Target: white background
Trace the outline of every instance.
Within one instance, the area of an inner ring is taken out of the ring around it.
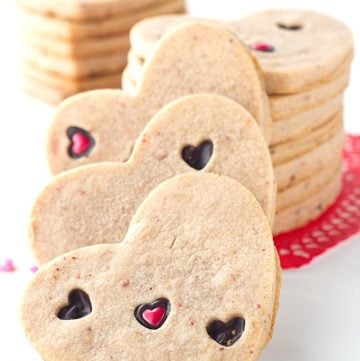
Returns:
[[[41,102],[28,97],[16,90],[15,32],[16,24],[12,0],[1,0],[0,5],[0,36],[1,46],[0,119],[1,125],[0,160],[0,262],[7,257],[13,257],[19,270],[13,274],[0,273],[0,361],[35,361],[40,359],[28,344],[23,335],[18,319],[18,304],[27,280],[31,278],[30,268],[33,261],[26,245],[28,216],[34,199],[50,178],[47,169],[44,148],[45,135],[53,109]],[[331,251],[304,269],[284,272],[284,276],[280,311],[274,337],[270,345],[262,354],[261,361],[360,361],[360,235]],[[313,9],[335,16],[349,25],[354,32],[357,49],[360,49],[360,30],[359,13],[355,7],[356,1],[322,1],[318,0],[282,1],[192,0],[189,5],[194,15],[233,19],[258,10],[277,7],[284,8],[291,7]],[[352,83],[348,91],[346,101],[346,128],[354,132],[360,132],[359,110],[360,70],[359,60],[357,58],[353,67]]]

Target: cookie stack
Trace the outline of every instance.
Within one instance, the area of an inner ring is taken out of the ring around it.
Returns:
[[[353,55],[353,42],[351,33],[347,27],[335,20],[326,16],[310,12],[298,11],[267,11],[254,16],[227,24],[243,42],[247,44],[258,62],[263,74],[270,105],[273,127],[269,145],[278,184],[277,210],[275,220],[274,233],[278,234],[302,226],[322,213],[328,206],[334,202],[341,190],[342,172],[343,116],[343,95],[349,81],[351,63]],[[163,16],[142,21],[133,28],[130,35],[131,47],[128,59],[128,65],[123,75],[123,88],[130,92],[135,92],[142,77],[142,70],[147,58],[152,54],[155,45],[164,32],[175,25],[188,20],[188,16]]]
[[[133,24],[146,17],[159,14],[178,13],[185,12],[184,0],[137,0],[133,1],[125,0],[87,0],[83,1],[63,0],[59,1],[45,0],[18,0],[21,11],[21,26],[20,30],[21,44],[20,54],[21,88],[32,95],[51,103],[57,103],[69,96],[78,92],[98,88],[119,88],[121,84],[121,74],[126,62],[126,57],[129,46],[128,31]]]

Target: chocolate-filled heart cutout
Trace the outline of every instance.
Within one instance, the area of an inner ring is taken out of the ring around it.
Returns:
[[[301,30],[303,26],[299,24],[291,24],[281,23],[277,23],[277,26],[281,29],[285,30],[294,31]]]
[[[92,307],[90,299],[88,295],[84,291],[78,289],[72,290],[69,295],[69,305],[64,307],[60,310],[58,314],[58,318],[62,320],[73,320],[82,318],[88,315],[92,312]]]
[[[67,130],[67,135],[70,140],[70,145],[68,149],[68,152],[71,158],[79,158],[88,155],[91,150],[95,145],[95,141],[91,134],[87,131],[81,128],[77,127],[69,127]]]
[[[207,140],[200,143],[197,147],[191,146],[185,146],[182,151],[182,157],[187,164],[191,167],[197,170],[201,170],[206,166],[210,159],[213,153],[213,144],[211,140]]]
[[[170,311],[170,303],[166,298],[162,298],[154,301],[150,303],[140,305],[136,307],[135,312],[135,317],[139,323],[147,328],[152,329],[157,329],[161,327],[164,323],[167,318]]]
[[[245,320],[240,317],[236,317],[229,320],[226,324],[219,320],[215,320],[210,322],[207,327],[207,331],[208,335],[218,343],[224,346],[229,347],[233,345],[237,340],[239,340],[242,335],[245,328]]]

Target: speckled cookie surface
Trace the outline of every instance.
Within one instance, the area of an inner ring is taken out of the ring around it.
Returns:
[[[351,32],[345,25],[336,20],[325,15],[306,11],[274,10],[260,13],[232,24],[237,30],[246,43],[255,50],[258,43],[266,43],[275,50],[271,52],[254,50],[264,72],[266,81],[266,87],[269,94],[278,94],[298,92],[303,89],[312,88],[311,84],[331,76],[353,53],[353,41]]]
[[[353,51],[353,41],[351,32],[345,25],[330,17],[313,12],[292,10],[273,10],[258,13],[253,16],[227,23],[236,33],[253,51],[265,75],[266,89],[269,94],[283,94],[299,92],[309,88],[313,88],[316,83],[332,77],[334,72],[352,57]],[[189,20],[184,17],[165,17],[161,20],[160,16],[154,20],[145,20],[134,28],[131,33],[131,42],[139,55],[146,58],[161,34],[174,25]],[[150,29],[156,27],[157,31]]]
[[[21,316],[26,335],[43,358],[55,361],[82,360],[98,361],[114,359],[138,361],[146,355],[147,360],[232,360],[255,361],[266,344],[272,327],[274,309],[277,302],[277,258],[267,220],[252,194],[233,179],[211,174],[185,174],[163,183],[151,193],[135,214],[124,242],[114,245],[101,245],[84,248],[60,257],[40,269],[26,291],[23,302]]]
[[[328,184],[323,185],[322,189],[315,194],[304,200],[299,204],[295,204],[283,210],[281,210],[276,214],[274,226],[274,234],[279,234],[303,226],[323,213],[336,199],[340,193],[342,188],[342,172],[337,172]]]
[[[342,114],[338,113],[324,124],[300,135],[295,140],[275,145],[270,147],[270,152],[274,166],[288,162],[315,148],[333,138],[338,133],[342,132],[343,124]]]
[[[279,121],[275,121],[273,125],[273,130],[271,144],[272,146],[300,138],[304,136],[304,134],[308,134],[323,126],[336,116],[343,112],[343,94],[339,93],[338,95],[318,105],[295,114],[287,119]]]
[[[69,21],[65,19],[58,18],[51,16],[44,16],[44,14],[23,10],[20,22],[21,27],[29,31],[33,30],[47,35],[59,38],[80,40],[81,39],[97,36],[107,36],[111,34],[122,33],[126,33],[131,26],[142,19],[151,16],[159,14],[178,13],[183,13],[185,10],[184,2],[181,0],[167,0],[158,3],[146,8],[126,14],[120,14],[116,16],[105,17],[96,21],[84,22]]]
[[[332,160],[337,159],[341,156],[344,139],[344,134],[341,130],[326,142],[322,144],[294,159],[274,167],[275,175],[277,180],[278,188],[280,191],[297,183],[305,179],[318,171]]]
[[[48,139],[48,155],[51,171],[55,174],[68,169],[98,161],[124,161],[128,159],[136,139],[151,118],[165,105],[181,96],[196,93],[211,93],[226,96],[244,106],[256,120],[268,140],[271,135],[272,122],[270,118],[268,101],[256,64],[247,49],[230,31],[216,25],[200,22],[189,22],[171,30],[159,43],[156,51],[145,66],[145,71],[138,93],[134,96],[130,96],[120,91],[95,91],[81,94],[67,100],[58,108],[50,129]],[[95,146],[84,155],[73,157],[68,151],[71,142],[68,131],[70,127],[80,128],[91,135]]]
[[[297,93],[276,95],[277,94],[270,94],[269,97],[272,119],[275,121],[285,119],[304,110],[315,106],[328,100],[346,89],[349,82],[350,72],[350,67],[352,60],[351,56],[328,78],[313,84],[311,88],[305,90]],[[132,93],[136,92],[138,84],[142,76],[144,63],[135,52],[135,48],[131,48],[128,54],[128,62],[123,74],[122,83],[123,89]]]
[[[338,156],[337,158],[331,160],[330,163],[318,170],[318,171],[307,178],[290,187],[284,189],[277,194],[276,204],[276,208],[278,213],[287,208],[292,207],[295,205],[298,205],[308,198],[322,191],[323,187],[329,183],[340,173],[342,172],[342,157]]]
[[[153,118],[136,142],[131,158],[125,163],[105,163],[76,168],[55,177],[40,195],[34,206],[31,219],[31,245],[39,262],[43,263],[59,255],[82,246],[100,243],[114,243],[121,240],[136,209],[151,190],[164,180],[183,172],[209,172],[226,175],[239,181],[254,194],[271,224],[275,210],[275,200],[276,188],[272,165],[267,145],[260,130],[255,121],[247,111],[236,102],[220,96],[199,94],[180,98],[166,107]]]

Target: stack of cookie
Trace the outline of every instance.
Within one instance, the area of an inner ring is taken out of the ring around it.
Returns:
[[[132,25],[143,18],[159,14],[176,13],[184,12],[184,0],[138,0],[134,1],[122,0],[87,0],[83,1],[63,0],[59,1],[45,0],[18,0],[22,16],[20,32],[22,45],[20,51],[21,67],[21,88],[28,93],[51,103],[57,103],[69,96],[78,92],[98,88],[119,88],[121,84],[121,74],[126,62],[126,57],[129,45],[128,32]]]
[[[269,11],[227,24],[250,49],[260,65],[269,97],[273,126],[271,139],[269,145],[278,184],[278,197],[274,233],[278,234],[302,226],[322,213],[337,197],[341,190],[342,168],[343,118],[343,95],[349,81],[351,63],[353,55],[353,42],[351,33],[347,27],[335,20],[323,15],[301,11]],[[135,92],[142,77],[142,70],[147,58],[153,53],[154,46],[164,32],[175,25],[188,20],[188,16],[164,16],[145,20],[136,25],[131,31],[130,39],[132,48],[129,53],[128,65],[123,75],[123,88],[130,92]]]

